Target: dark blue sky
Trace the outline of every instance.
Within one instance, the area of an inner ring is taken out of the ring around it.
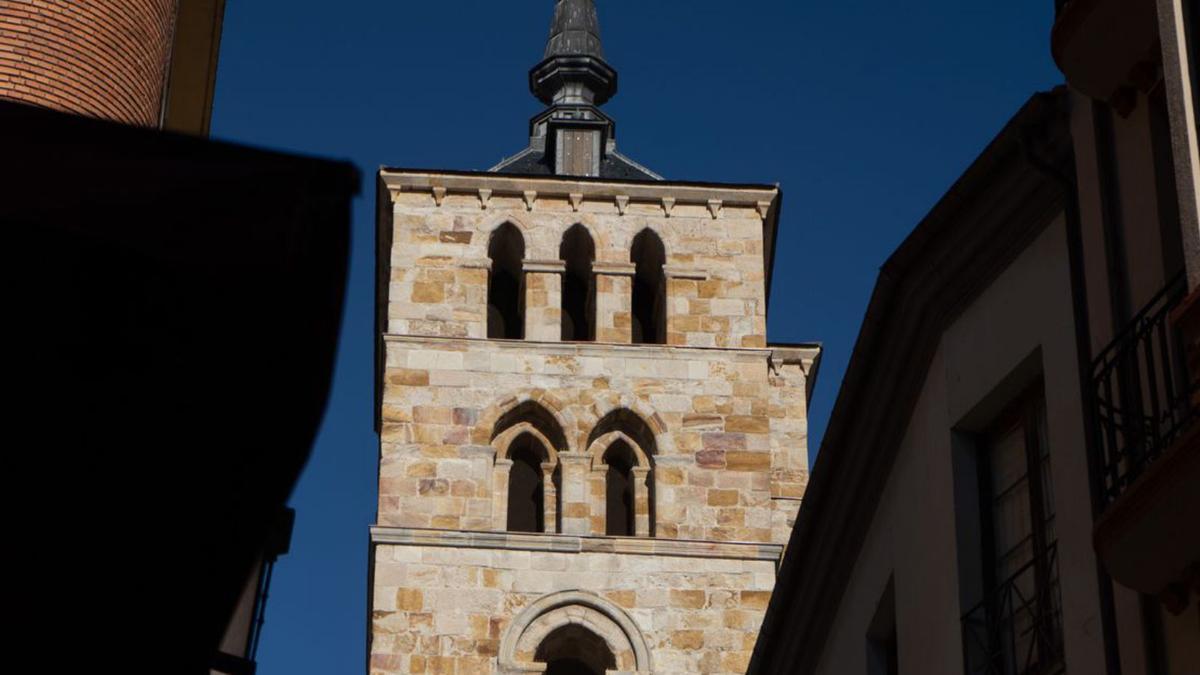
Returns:
[[[1048,55],[1053,0],[926,0],[917,2],[765,0],[598,0],[607,55],[621,75],[621,93],[605,108],[618,122],[619,149],[669,179],[781,184],[785,193],[768,336],[778,342],[822,341],[827,349],[811,413],[811,453],[815,455],[880,264],[1033,91],[1054,87],[1061,79]],[[360,674],[365,670],[368,527],[375,519],[377,439],[372,426],[373,174],[380,165],[483,170],[525,146],[528,119],[541,108],[527,91],[526,72],[541,56],[554,3],[550,0],[369,1],[256,0],[227,4],[213,126],[214,138],[355,162],[363,173],[363,193],[355,205],[352,274],[333,395],[314,454],[292,499],[299,515],[291,553],[277,565],[260,655],[261,675]]]

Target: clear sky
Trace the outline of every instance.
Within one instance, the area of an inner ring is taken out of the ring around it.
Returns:
[[[1061,82],[1048,53],[1053,0],[870,0],[597,0],[608,61],[620,71],[620,93],[605,109],[618,121],[618,149],[668,179],[781,184],[785,194],[769,320],[769,339],[780,342],[823,341],[826,352],[811,412],[811,455],[815,457],[880,264],[1031,94]],[[299,513],[291,552],[276,568],[259,659],[261,675],[339,675],[365,672],[368,526],[374,522],[378,447],[373,427],[372,350],[374,172],[382,165],[482,171],[526,146],[528,120],[541,106],[527,91],[527,70],[541,58],[554,3],[550,0],[249,0],[227,4],[212,134],[214,138],[355,162],[363,174],[363,193],[355,204],[353,256],[344,328],[332,398],[312,458],[291,501]]]

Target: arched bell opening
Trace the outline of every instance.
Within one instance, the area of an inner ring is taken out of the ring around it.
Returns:
[[[632,341],[636,344],[666,344],[666,280],[664,267],[666,263],[665,248],[661,239],[652,229],[643,229],[634,239],[631,248],[631,260],[635,265],[632,295]]]
[[[505,223],[494,231],[489,242],[488,254],[491,262],[488,280],[487,334],[489,339],[524,339],[524,304],[523,263],[525,252],[524,240],[518,228],[510,223]]]
[[[524,433],[514,439],[509,449],[509,458],[513,461],[509,471],[507,527],[508,531],[537,533],[545,531],[545,490],[542,466],[548,459],[547,453],[537,438],[531,433]]]
[[[566,264],[562,288],[561,341],[595,341],[596,286],[593,270],[595,255],[595,246],[591,236],[583,225],[577,223],[566,231],[560,247],[560,259]]]
[[[619,440],[610,445],[603,458],[604,463],[607,467],[605,476],[606,492],[606,536],[634,536],[636,532],[635,517],[636,510],[633,469],[637,462],[634,452],[625,441]]]
[[[602,675],[617,668],[615,656],[604,639],[581,625],[569,624],[556,629],[548,635],[539,646],[535,655],[535,661],[546,664],[546,675]]]

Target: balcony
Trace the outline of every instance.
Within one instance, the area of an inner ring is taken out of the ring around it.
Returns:
[[[1158,36],[1156,4],[1153,0],[1056,0],[1056,17],[1052,32],[1051,49],[1054,60],[1072,87],[1090,97],[1102,101],[1112,101],[1121,90],[1130,87],[1141,88],[1150,83],[1144,81],[1147,73],[1152,74],[1156,60],[1155,47]]]
[[[1197,379],[1188,375],[1186,344],[1194,345],[1197,333],[1194,329],[1200,301],[1186,297],[1186,279],[1180,276],[1160,292],[1126,327],[1093,363],[1093,409],[1096,426],[1099,473],[1096,486],[1105,509],[1094,530],[1094,544],[1110,574],[1121,584],[1144,593],[1162,596],[1169,606],[1187,602],[1188,592],[1182,588],[1200,560],[1200,537],[1195,536],[1195,515],[1200,509],[1200,423],[1200,387]],[[1185,342],[1182,328],[1190,327]]]
[[[1055,675],[1065,672],[1056,544],[1049,544],[1043,554],[1023,566],[1010,578],[999,584],[992,594],[962,616],[964,671],[967,675]]]

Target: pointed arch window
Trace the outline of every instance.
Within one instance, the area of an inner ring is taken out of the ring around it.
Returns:
[[[633,343],[638,344],[666,344],[666,282],[664,268],[666,261],[665,248],[661,239],[652,229],[643,229],[633,240],[631,251],[631,260],[636,266],[632,295]]]
[[[523,263],[525,252],[525,243],[520,231],[510,223],[505,223],[494,231],[490,239],[488,253],[491,264],[488,283],[487,332],[489,339],[522,339],[524,335],[524,304]]]
[[[563,428],[550,411],[537,402],[525,401],[500,416],[493,429],[492,444],[497,453],[493,471],[493,522],[496,530],[519,532],[558,532],[560,528],[562,473],[557,458],[568,446]]]
[[[595,341],[595,281],[592,269],[595,256],[595,244],[584,225],[576,224],[567,230],[560,246],[560,259],[565,262],[562,292],[562,341]]]
[[[593,502],[592,516],[604,515],[603,532],[597,530],[592,533],[613,536],[654,537],[655,517],[654,457],[656,453],[655,433],[644,419],[627,408],[619,408],[610,412],[601,419],[589,435],[588,444],[592,470],[591,495],[603,496],[603,503]]]
[[[606,536],[632,536],[636,535],[635,514],[634,477],[633,468],[637,463],[633,450],[622,439],[610,445],[604,456],[604,462],[607,466],[605,481],[606,485]]]
[[[531,433],[524,433],[515,439],[510,447],[509,456],[513,463],[509,472],[507,530],[514,532],[545,532],[545,494],[542,464],[546,453],[538,441]]]

